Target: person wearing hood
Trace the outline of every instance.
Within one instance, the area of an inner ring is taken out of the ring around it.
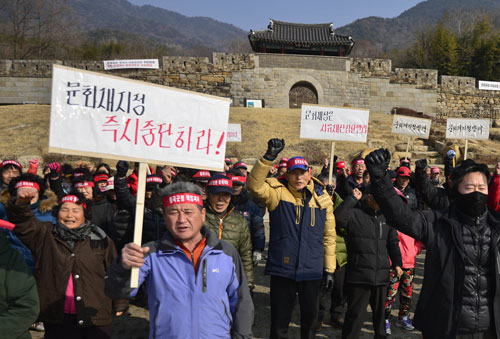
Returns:
[[[246,219],[239,213],[231,203],[231,199],[233,194],[233,181],[224,174],[213,174],[207,184],[206,218],[203,224],[216,235],[218,239],[222,239],[230,243],[240,255],[246,275],[249,286],[253,290],[254,284],[252,254],[252,244],[250,232]]]
[[[9,184],[12,179],[21,175],[22,173],[22,165],[18,162],[12,159],[6,159],[0,163],[0,193],[7,189]]]
[[[113,301],[104,294],[106,270],[117,254],[113,243],[103,230],[91,223],[89,201],[79,192],[64,196],[53,212],[57,219],[56,223],[39,221],[32,213],[30,203],[37,194],[35,187],[24,187],[18,189],[16,196],[9,200],[7,212],[10,221],[15,224],[13,231],[32,252],[35,263],[34,273],[40,299],[40,320],[44,322],[46,339],[80,338],[89,339],[111,339],[111,325],[113,310],[120,316],[128,307],[128,302],[124,300]]]
[[[30,207],[31,211],[36,218],[43,222],[55,222],[55,218],[52,214],[53,207],[57,206],[58,202],[56,195],[51,191],[46,189],[45,183],[42,178],[36,175],[26,173],[11,180],[8,189],[4,191],[0,194],[0,217],[5,220],[8,220],[6,207],[10,199],[16,196],[19,190],[26,187],[31,187],[36,191],[30,203]],[[32,270],[34,269],[34,264],[31,252],[17,237],[12,231],[4,229],[3,231],[6,235],[10,242],[12,247],[18,250],[22,253],[29,268]]]
[[[114,231],[113,228],[113,218],[114,212],[111,204],[106,197],[106,195],[96,184],[93,177],[88,175],[77,176],[73,181],[73,188],[72,192],[78,192],[82,193],[84,197],[92,203],[92,209],[91,222],[105,231],[107,235],[112,236]]]
[[[231,202],[239,213],[244,216],[250,229],[251,239],[252,237],[253,261],[254,267],[262,260],[265,247],[265,234],[263,216],[259,207],[254,202],[250,193],[246,188],[246,179],[240,171],[232,169],[234,170],[229,171],[228,176],[232,181],[233,185],[233,194]]]
[[[389,150],[379,149],[369,154],[366,158],[372,181],[374,196],[386,218],[389,225],[423,243],[427,251],[424,269],[424,281],[413,321],[413,325],[422,332],[424,338],[500,338],[500,258],[500,215],[487,207],[488,195],[488,180],[490,175],[487,165],[477,163],[469,159],[456,166],[451,174],[453,198],[445,211],[436,210],[424,211],[411,209],[401,201],[392,188],[386,173],[386,169],[391,157]]]
[[[270,219],[270,235],[265,274],[271,275],[270,293],[271,299],[271,338],[288,338],[288,329],[297,294],[300,303],[301,323],[301,338],[314,338],[314,324],[317,318],[320,287],[323,280],[329,289],[333,284],[333,275],[336,267],[335,244],[336,240],[335,223],[332,201],[323,184],[311,175],[307,161],[302,157],[291,157],[287,163],[287,173],[281,178],[266,178],[270,166],[285,146],[285,140],[275,138],[269,140],[266,153],[254,166],[247,179],[248,189],[254,196],[264,202],[269,211]]]
[[[387,225],[384,217],[378,205],[373,196],[372,187],[367,186],[363,194],[359,189],[355,188],[352,195],[349,195],[335,211],[338,233],[344,235],[347,252],[347,260],[345,280],[346,285],[345,289],[348,307],[345,317],[342,333],[342,338],[359,338],[366,315],[368,302],[372,309],[375,338],[386,338],[385,319],[385,300],[389,278],[389,272],[391,268],[390,258],[392,262],[392,269],[396,270],[398,278],[403,273],[401,269],[402,263],[398,237],[396,231]]]

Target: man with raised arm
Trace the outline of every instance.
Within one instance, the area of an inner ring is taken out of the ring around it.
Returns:
[[[311,176],[307,161],[302,157],[291,157],[287,163],[287,171],[282,178],[266,178],[273,161],[285,146],[284,139],[270,139],[266,154],[256,164],[250,173],[247,182],[249,190],[268,207],[270,218],[270,237],[267,263],[265,273],[271,275],[271,338],[288,338],[288,328],[296,296],[298,293],[301,316],[301,339],[314,338],[314,323],[317,317],[320,287],[323,277],[328,287],[333,286],[333,275],[336,266],[335,247],[336,235],[332,201],[323,184]]]
[[[413,210],[403,203],[394,190],[386,171],[390,158],[389,150],[379,149],[371,153],[365,158],[367,167],[370,173],[374,195],[389,225],[423,243],[426,249],[424,280],[413,323],[416,328],[422,331],[424,338],[500,338],[500,215],[487,207],[489,170],[485,164],[478,164],[468,158],[452,170],[451,179],[453,184],[451,193],[453,197],[448,208],[443,211],[433,210],[427,211]]]
[[[133,243],[127,244],[122,250],[122,256],[110,266],[106,283],[106,294],[111,295],[130,296],[135,294],[138,290],[129,288],[131,267],[140,267],[139,284],[146,283],[150,314],[150,327],[149,338],[252,338],[253,305],[241,260],[233,247],[202,226],[205,216],[200,188],[191,183],[177,182],[167,187],[163,199],[163,210],[167,231],[161,240],[149,243],[142,247]]]

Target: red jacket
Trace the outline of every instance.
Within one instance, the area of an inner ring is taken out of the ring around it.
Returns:
[[[490,184],[489,188],[488,199],[488,206],[495,210],[495,211],[500,212],[500,208],[499,204],[500,198],[500,175],[494,174],[493,175],[493,179]]]
[[[416,256],[422,251],[423,245],[422,243],[409,236],[398,231],[399,245],[401,253],[403,266],[401,268],[415,268],[416,264]]]

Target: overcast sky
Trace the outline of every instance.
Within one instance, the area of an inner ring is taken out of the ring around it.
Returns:
[[[277,20],[301,23],[333,23],[336,28],[352,22],[357,19],[372,16],[391,18],[397,16],[404,11],[423,1],[419,0],[354,0],[350,1],[338,0],[251,0],[247,1],[237,0],[128,0],[132,3],[138,5],[149,4],[167,9],[188,16],[203,16],[210,17],[219,21],[232,24],[245,30],[261,30],[266,28],[270,18]]]

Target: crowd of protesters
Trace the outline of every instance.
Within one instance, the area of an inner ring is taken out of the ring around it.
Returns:
[[[122,316],[131,302],[150,309],[149,338],[251,338],[254,319],[254,266],[265,261],[265,274],[270,276],[270,338],[288,338],[288,329],[296,298],[299,302],[301,338],[313,338],[324,322],[342,329],[342,338],[359,338],[370,304],[375,338],[384,338],[391,334],[391,325],[410,331],[416,328],[427,338],[500,338],[500,243],[500,162],[491,175],[486,165],[469,160],[458,162],[454,150],[445,154],[444,177],[440,168],[428,165],[426,160],[399,159],[397,168],[390,168],[390,152],[382,149],[371,152],[364,158],[325,160],[323,168],[315,174],[304,156],[278,157],[285,147],[284,139],[271,139],[263,156],[252,166],[226,158],[223,172],[165,166],[148,167],[141,246],[133,242],[138,183],[138,163],[131,169],[128,162],[68,165],[55,162],[41,165],[37,159],[31,160],[27,170],[14,159],[4,159],[0,166],[0,334],[6,338],[30,338],[29,330],[44,331],[45,338],[112,338],[112,317]],[[413,320],[410,313],[417,255],[426,249],[423,287]],[[139,270],[139,288],[130,288],[131,272],[134,268]],[[266,245],[264,217],[269,214],[269,238]],[[399,291],[399,311],[391,310]]]

